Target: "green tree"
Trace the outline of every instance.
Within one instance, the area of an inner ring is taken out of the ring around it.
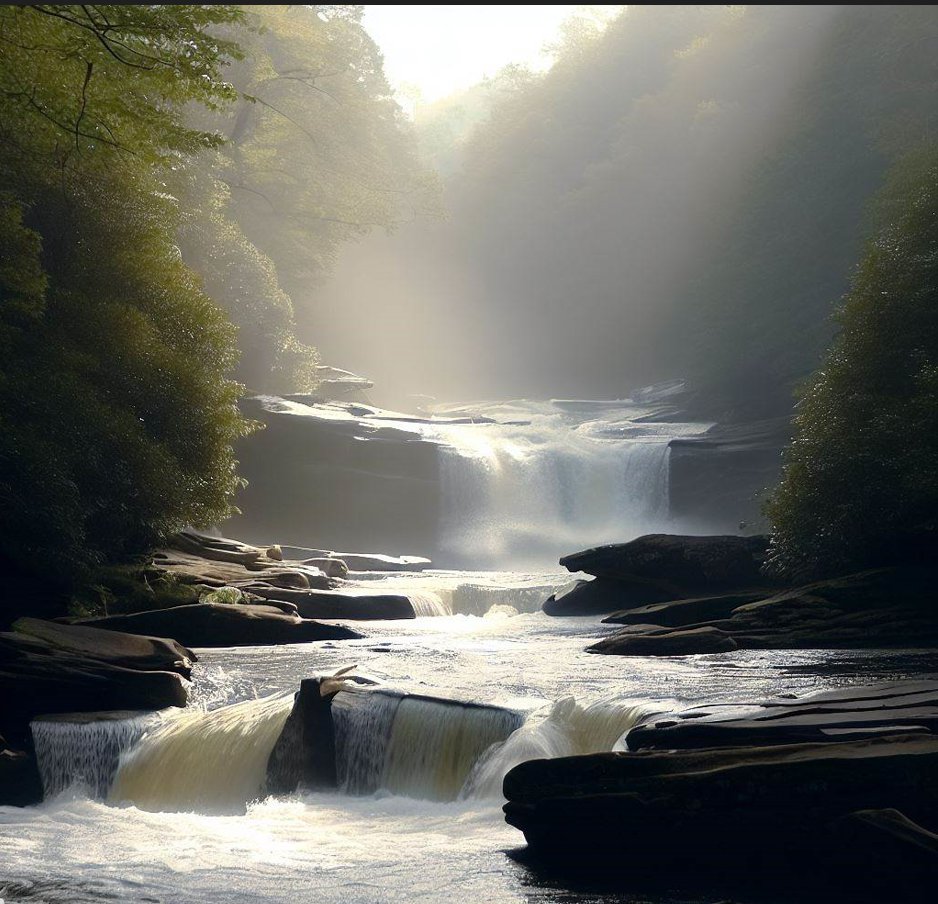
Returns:
[[[253,390],[281,392],[308,391],[315,385],[316,351],[296,338],[297,308],[308,310],[341,245],[376,228],[391,229],[400,223],[438,212],[438,185],[421,161],[413,129],[398,106],[384,77],[380,53],[362,26],[360,6],[244,6],[245,26],[235,33],[245,52],[228,74],[239,95],[237,102],[219,113],[207,109],[193,116],[193,123],[226,136],[219,151],[205,162],[205,170],[180,189],[191,210],[181,239],[184,258],[205,277],[208,291],[224,306],[239,329],[242,363],[238,374]]]
[[[938,530],[938,152],[932,149],[914,154],[896,169],[879,199],[878,210],[892,219],[873,241],[857,271],[852,288],[836,318],[841,330],[823,365],[804,393],[796,421],[797,435],[787,455],[783,480],[766,508],[774,526],[771,562],[776,569],[796,575],[828,573],[890,561],[906,552],[914,537]]]
[[[176,239],[180,210],[165,181],[196,153],[219,146],[220,135],[186,124],[182,110],[192,102],[215,110],[235,98],[234,88],[221,76],[225,65],[239,54],[235,44],[212,33],[239,22],[243,14],[232,6],[40,6],[0,8],[0,488],[0,554],[6,573],[66,584],[96,562],[137,551],[186,523],[209,524],[227,515],[237,481],[231,443],[247,429],[235,406],[240,387],[228,378],[236,359],[234,330],[180,257]]]

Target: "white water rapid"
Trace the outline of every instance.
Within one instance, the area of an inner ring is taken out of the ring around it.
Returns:
[[[347,792],[363,794],[385,791],[418,799],[453,800],[458,796],[478,759],[494,745],[502,742],[521,725],[524,716],[509,709],[410,696],[403,697],[369,691],[362,693],[339,693],[334,700],[332,708],[336,731],[336,756],[340,787]]]
[[[526,759],[622,749],[622,736],[643,714],[703,701],[746,699],[925,673],[929,667],[914,655],[815,651],[749,651],[669,660],[589,655],[584,648],[611,628],[592,618],[553,619],[538,611],[510,614],[522,605],[521,593],[542,593],[563,576],[435,573],[372,580],[386,593],[413,579],[446,601],[491,613],[446,615],[401,621],[358,623],[363,639],[333,643],[198,650],[189,710],[166,712],[142,726],[133,718],[61,726],[48,719],[33,723],[41,768],[51,793],[40,807],[0,807],[0,899],[32,904],[96,904],[114,900],[138,904],[436,904],[459,899],[497,904],[612,904],[620,898],[571,891],[533,877],[504,853],[524,843],[500,812],[504,772]],[[302,679],[353,664],[382,683],[374,690],[336,696],[337,767],[344,789],[273,798],[264,789],[266,762]],[[110,779],[120,750],[120,771]],[[464,594],[462,584],[480,588]]]

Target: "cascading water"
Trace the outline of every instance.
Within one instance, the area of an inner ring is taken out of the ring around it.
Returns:
[[[109,794],[109,800],[131,802],[141,809],[222,812],[243,812],[245,805],[264,794],[268,758],[291,710],[294,695],[283,694],[226,706],[209,712],[185,711],[171,717],[145,736],[123,757]]]
[[[453,614],[452,607],[443,595],[430,591],[411,591],[407,593],[417,617],[430,616],[444,616]]]
[[[89,718],[81,715],[54,717],[34,720],[30,726],[45,798],[49,798],[77,785],[94,798],[105,798],[118,768],[120,756],[127,750],[151,727],[159,722],[159,715],[145,713],[115,713],[109,719],[99,714]]]
[[[336,733],[336,755],[340,787],[351,793],[371,793],[381,790],[410,797],[437,800],[454,800],[478,759],[493,745],[503,741],[520,726],[524,716],[513,710],[412,696],[403,697],[371,691],[364,693],[340,693],[333,699],[332,710]]]
[[[428,431],[441,443],[441,546],[446,559],[458,563],[531,564],[555,561],[557,556],[574,549],[629,539],[642,533],[665,530],[669,523],[669,442],[674,437],[702,431],[708,425],[645,422],[649,409],[627,402],[591,403],[574,403],[526,402],[505,404],[482,410],[496,415],[497,423],[442,425]]]
[[[602,701],[583,707],[571,696],[553,703],[549,710],[534,713],[502,743],[493,747],[478,761],[467,779],[460,795],[464,798],[500,797],[505,774],[516,765],[532,759],[572,756],[624,749],[623,740],[625,734],[642,719],[663,709],[661,704],[623,700]]]

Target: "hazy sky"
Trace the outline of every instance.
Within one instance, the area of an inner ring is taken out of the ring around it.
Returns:
[[[457,90],[471,86],[509,63],[524,63],[536,69],[549,63],[541,48],[555,38],[559,26],[577,7],[573,5],[475,5],[461,6],[439,5],[365,5],[363,24],[384,52],[386,73],[393,87],[398,90],[409,84],[419,87],[425,102],[436,100]]]

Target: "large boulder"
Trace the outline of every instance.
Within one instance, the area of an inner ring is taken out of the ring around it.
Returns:
[[[938,800],[938,737],[921,733],[835,743],[608,754],[525,762],[508,773],[504,782],[506,820],[525,833],[530,858],[555,870],[565,865],[608,876],[620,893],[663,881],[688,893],[720,888],[722,895],[743,891],[798,892],[799,900],[858,888],[863,898],[874,889],[878,900],[921,900],[921,891],[938,877],[938,851],[930,846]],[[871,811],[899,811],[890,827],[867,816],[865,828],[876,822],[879,831],[858,832],[858,814]],[[884,835],[893,840],[885,858]]]
[[[569,555],[560,559],[560,564],[572,572],[584,572],[595,576],[620,580],[647,582],[670,594],[670,598],[687,597],[698,591],[727,591],[747,587],[765,586],[767,582],[761,571],[768,545],[768,538],[764,536],[689,536],[665,534],[650,534],[626,543],[606,545]]]
[[[588,652],[636,656],[680,656],[692,654],[723,653],[738,650],[738,644],[729,634],[714,627],[706,627],[672,630],[660,629],[656,626],[637,626],[642,630],[626,629],[600,641],[588,648]]]
[[[360,634],[342,625],[327,624],[282,612],[278,607],[263,605],[235,605],[219,603],[201,603],[192,605],[132,614],[84,620],[78,623],[97,628],[137,634],[162,634],[179,638],[190,647],[214,647],[300,643],[314,641],[359,638]]]
[[[761,573],[769,540],[761,536],[692,536],[655,534],[641,537],[627,543],[615,544],[589,549],[561,558],[559,563],[572,572],[584,572],[595,576],[594,581],[582,582],[550,598],[543,606],[544,611],[553,615],[601,614],[627,611],[681,599],[709,597],[727,594],[748,594],[748,600],[761,598],[778,589],[778,583]]]

